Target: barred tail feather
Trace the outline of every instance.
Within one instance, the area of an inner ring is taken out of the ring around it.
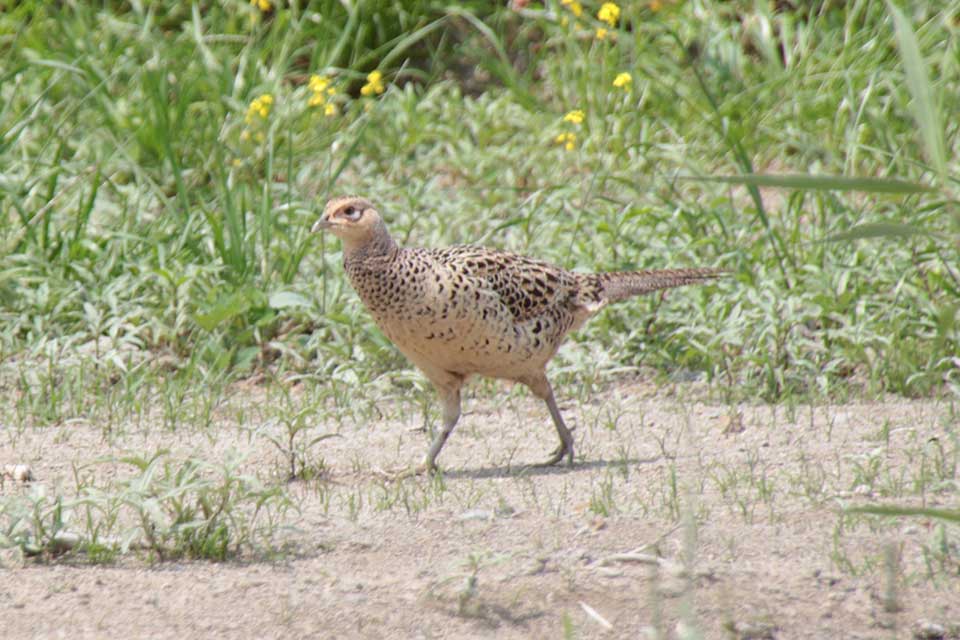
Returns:
[[[626,272],[608,272],[597,274],[600,280],[603,298],[609,302],[614,302],[645,293],[687,285],[701,283],[727,275],[729,272],[723,269],[709,268],[692,268],[690,269],[676,269],[650,270]]]

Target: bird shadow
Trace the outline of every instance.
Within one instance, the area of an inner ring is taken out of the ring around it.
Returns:
[[[551,466],[525,465],[512,464],[475,468],[446,470],[442,471],[442,477],[449,479],[482,479],[516,477],[516,478],[564,475],[581,471],[622,467],[632,465],[648,464],[660,461],[661,455],[648,458],[634,458],[590,461],[577,463],[572,466],[563,464]]]

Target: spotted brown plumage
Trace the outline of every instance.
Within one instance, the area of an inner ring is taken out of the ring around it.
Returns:
[[[544,369],[568,333],[575,330],[607,304],[647,292],[706,281],[724,274],[722,270],[706,268],[594,273],[574,273],[548,263],[509,252],[468,245],[436,249],[397,247],[379,213],[368,200],[353,195],[331,199],[312,231],[328,230],[343,241],[344,268],[352,285],[382,331],[433,383],[443,404],[443,428],[432,443],[422,466],[429,471],[435,469],[436,458],[460,417],[460,389],[469,376],[479,375],[521,382],[546,403],[561,442],[546,464],[555,464],[565,457],[573,463],[573,438],[558,409]]]

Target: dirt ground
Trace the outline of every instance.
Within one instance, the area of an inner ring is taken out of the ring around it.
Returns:
[[[542,403],[518,392],[465,401],[466,414],[441,455],[443,482],[424,477],[390,479],[377,472],[419,462],[427,445],[422,416],[386,405],[366,424],[325,425],[342,434],[311,449],[328,467],[324,479],[284,483],[282,456],[276,447],[237,424],[239,414],[224,407],[211,431],[130,428],[106,438],[96,426],[80,422],[21,431],[0,425],[0,463],[29,463],[36,478],[33,488],[6,482],[4,494],[44,489],[70,494],[76,464],[94,463],[105,456],[169,448],[172,455],[221,460],[228,450],[244,454],[244,470],[282,485],[298,508],[287,513],[283,552],[224,561],[149,561],[144,553],[130,553],[107,564],[92,564],[80,558],[35,560],[8,549],[0,565],[0,635],[5,638],[855,638],[960,637],[960,580],[956,529],[926,518],[883,518],[843,513],[844,506],[874,503],[957,508],[960,418],[947,402],[897,400],[835,406],[730,406],[692,400],[697,392],[627,383],[598,392],[590,402],[561,401],[561,408],[576,428],[577,460],[575,467],[529,468],[553,449],[555,436]],[[123,470],[94,464],[98,483],[109,486]],[[257,402],[246,389],[230,402]]]

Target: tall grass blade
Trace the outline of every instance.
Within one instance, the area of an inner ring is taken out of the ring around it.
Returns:
[[[943,136],[944,130],[934,98],[935,92],[925,65],[916,36],[909,21],[891,0],[886,1],[894,23],[895,33],[904,67],[908,87],[912,97],[913,115],[919,127],[928,159],[932,163],[942,183],[947,174],[947,162]]]
[[[752,175],[754,170],[750,155],[744,145],[742,138],[737,136],[722,111],[720,103],[708,83],[703,71],[692,59],[690,68],[697,80],[698,87],[708,102],[714,117],[710,123],[717,135],[723,139],[736,163],[745,175]],[[786,246],[782,235],[772,225],[759,190],[756,185],[744,183],[755,206],[755,215],[765,229],[771,248],[776,255],[778,269],[789,288],[790,279],[787,273],[787,260],[793,265],[794,261]],[[684,49],[683,39],[675,32],[669,34]]]
[[[378,66],[385,68],[389,67],[392,63],[408,49],[431,33],[444,25],[446,18],[442,17],[407,35],[399,39],[390,51],[383,57]]]
[[[738,176],[682,176],[677,179],[695,181],[745,185],[804,190],[835,191],[858,191],[876,193],[901,194],[914,194],[934,191],[931,187],[895,179],[837,176],[793,174],[777,175],[750,174]]]
[[[917,516],[952,522],[960,523],[960,510],[956,510],[926,507],[908,507],[892,505],[867,505],[848,508],[844,510],[849,513],[864,514],[886,516]]]

